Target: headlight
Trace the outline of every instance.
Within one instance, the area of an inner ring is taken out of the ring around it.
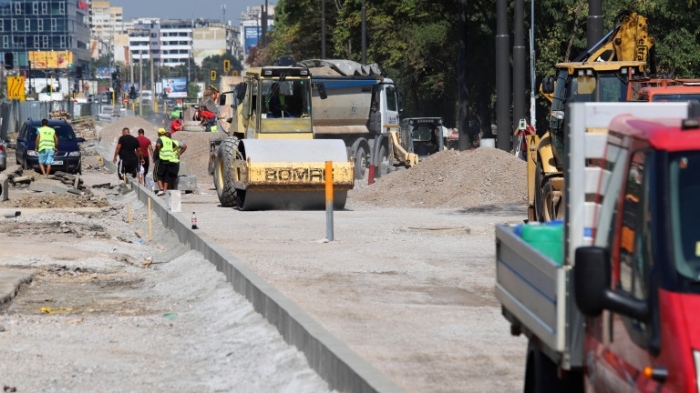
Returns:
[[[696,350],[693,350],[693,354],[695,370],[695,374],[697,391],[700,393],[700,351]]]
[[[38,156],[38,153],[34,150],[27,150],[27,156]]]
[[[68,155],[68,156],[73,157],[77,157],[81,155],[80,151],[73,151],[75,152],[70,152]]]

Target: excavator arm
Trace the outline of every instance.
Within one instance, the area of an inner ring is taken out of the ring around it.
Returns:
[[[637,61],[648,62],[649,51],[653,47],[655,40],[653,37],[649,36],[647,18],[634,12],[624,11],[618,14],[618,23],[615,29],[596,45],[592,51],[587,51],[583,58],[575,60],[580,62],[593,61]]]

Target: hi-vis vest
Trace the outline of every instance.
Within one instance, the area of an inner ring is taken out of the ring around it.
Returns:
[[[49,150],[53,150],[55,147],[55,143],[54,139],[55,131],[54,129],[47,126],[42,126],[37,129],[39,136],[39,145],[37,151]]]
[[[160,138],[162,146],[159,151],[159,159],[163,161],[171,161],[175,153],[173,149],[173,140],[165,136],[163,136]]]
[[[180,161],[177,152],[179,149],[179,142],[171,139],[173,146],[173,154],[171,160],[170,158],[170,162],[177,163],[181,162]]]

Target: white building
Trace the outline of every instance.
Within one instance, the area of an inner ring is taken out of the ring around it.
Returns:
[[[193,58],[196,63],[201,65],[202,60],[208,56],[219,55],[230,53],[236,57],[241,51],[238,42],[240,34],[229,23],[225,25],[218,21],[196,20],[169,20],[153,18],[140,18],[132,21],[133,27],[128,31],[129,41],[129,57],[137,64],[141,58],[145,60],[153,57],[154,65],[170,67],[187,64],[188,58]]]
[[[187,64],[187,59],[192,56],[192,22],[183,20],[163,20],[156,18],[140,18],[132,21],[134,26],[128,31],[129,41],[129,56],[136,65],[142,60],[146,61],[153,58],[154,65],[172,67]]]
[[[112,7],[109,1],[93,1],[90,6],[90,13],[89,24],[91,32],[90,55],[94,60],[102,56],[109,55],[114,46],[114,37],[119,34],[126,34],[123,18],[123,7]]]

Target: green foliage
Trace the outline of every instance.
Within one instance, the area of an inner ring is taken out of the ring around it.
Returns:
[[[188,101],[192,100],[196,100],[199,92],[200,92],[200,88],[198,84],[196,83],[190,83],[188,84],[187,93],[187,99]]]
[[[460,0],[431,1],[423,0],[391,0],[375,1],[365,0],[366,14],[366,62],[379,64],[385,75],[394,79],[403,93],[405,108],[404,116],[442,116],[448,125],[454,124],[456,116],[458,69]],[[604,31],[612,30],[619,11],[628,10],[647,16],[651,35],[656,38],[656,56],[660,71],[680,77],[700,77],[700,53],[696,46],[700,39],[700,28],[695,20],[698,9],[697,0],[603,0]],[[538,79],[553,75],[555,63],[575,59],[586,48],[587,0],[551,0],[546,2],[535,1],[535,26],[530,26],[530,1],[525,2],[525,37],[529,28],[534,27],[536,54],[535,73]],[[478,114],[484,129],[490,124],[495,105],[495,56],[496,0],[468,0],[466,4],[466,51],[467,55],[466,70],[470,110]],[[256,52],[254,60],[256,65],[268,64],[281,55],[291,55],[297,60],[321,57],[321,0],[279,0],[276,7],[275,29],[268,33],[268,46]],[[360,62],[362,58],[362,0],[326,0],[326,57],[348,59]],[[509,33],[512,40],[513,0],[508,0]],[[527,53],[531,52],[526,38]]]

